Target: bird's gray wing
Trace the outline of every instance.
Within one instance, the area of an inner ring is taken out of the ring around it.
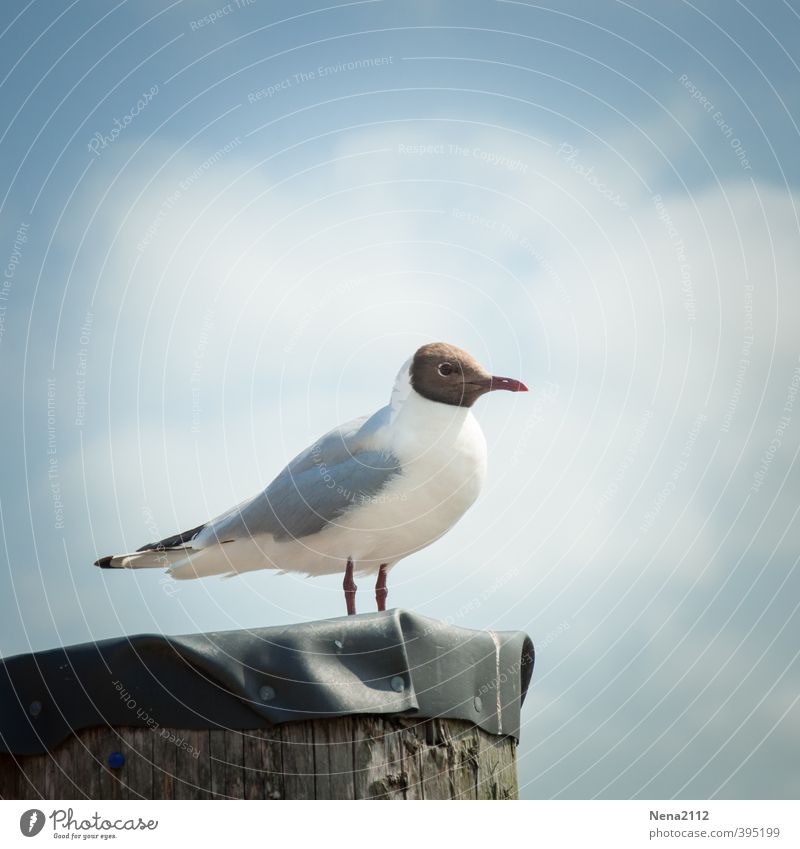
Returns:
[[[354,507],[371,501],[399,471],[399,461],[391,453],[374,449],[369,438],[382,423],[385,413],[381,411],[370,419],[360,418],[328,433],[291,461],[263,492],[206,526],[197,540],[202,545],[270,533],[278,541],[301,538],[316,533]]]

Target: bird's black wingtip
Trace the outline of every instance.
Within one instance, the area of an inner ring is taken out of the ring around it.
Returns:
[[[101,568],[112,568],[110,564],[114,556],[105,556],[95,561],[94,565]]]

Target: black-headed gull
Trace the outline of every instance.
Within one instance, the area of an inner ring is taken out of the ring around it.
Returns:
[[[372,415],[361,417],[330,431],[292,460],[262,492],[213,520],[130,553],[104,557],[94,564],[106,568],[139,568],[166,567],[173,578],[186,579],[220,574],[228,576],[265,568],[319,575],[344,572],[344,591],[348,614],[355,614],[355,574],[378,574],[375,589],[378,611],[385,610],[388,572],[399,560],[431,544],[450,529],[476,500],[486,475],[486,440],[470,409],[477,399],[492,390],[528,391],[521,381],[489,375],[467,352],[443,342],[423,345],[402,367],[396,379],[390,403]]]

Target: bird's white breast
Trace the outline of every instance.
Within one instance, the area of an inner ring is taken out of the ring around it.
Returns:
[[[391,422],[375,435],[376,447],[388,449],[400,462],[401,470],[377,496],[342,517],[338,534],[334,528],[324,531],[352,548],[350,554],[360,571],[374,571],[382,563],[392,563],[428,545],[450,529],[473,503],[480,492],[486,474],[486,442],[479,425],[469,409],[431,402],[413,391]]]
[[[486,442],[478,422],[468,409],[429,401],[412,390],[392,411],[386,422],[372,432],[363,448],[388,452],[399,461],[400,469],[376,495],[357,498],[351,508],[318,532],[301,538],[277,541],[271,535],[248,537],[224,546],[223,559],[218,552],[196,563],[211,549],[200,551],[191,564],[191,577],[222,572],[244,572],[268,567],[316,575],[341,573],[348,559],[352,559],[358,573],[375,573],[383,562],[390,565],[435,541],[456,523],[477,498],[486,474]]]

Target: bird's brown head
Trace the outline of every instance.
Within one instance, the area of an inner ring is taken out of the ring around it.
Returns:
[[[455,406],[470,407],[482,395],[494,390],[528,391],[526,386],[517,380],[492,375],[480,366],[466,351],[446,343],[437,342],[424,345],[415,352],[410,369],[410,382],[414,390],[426,399]]]

